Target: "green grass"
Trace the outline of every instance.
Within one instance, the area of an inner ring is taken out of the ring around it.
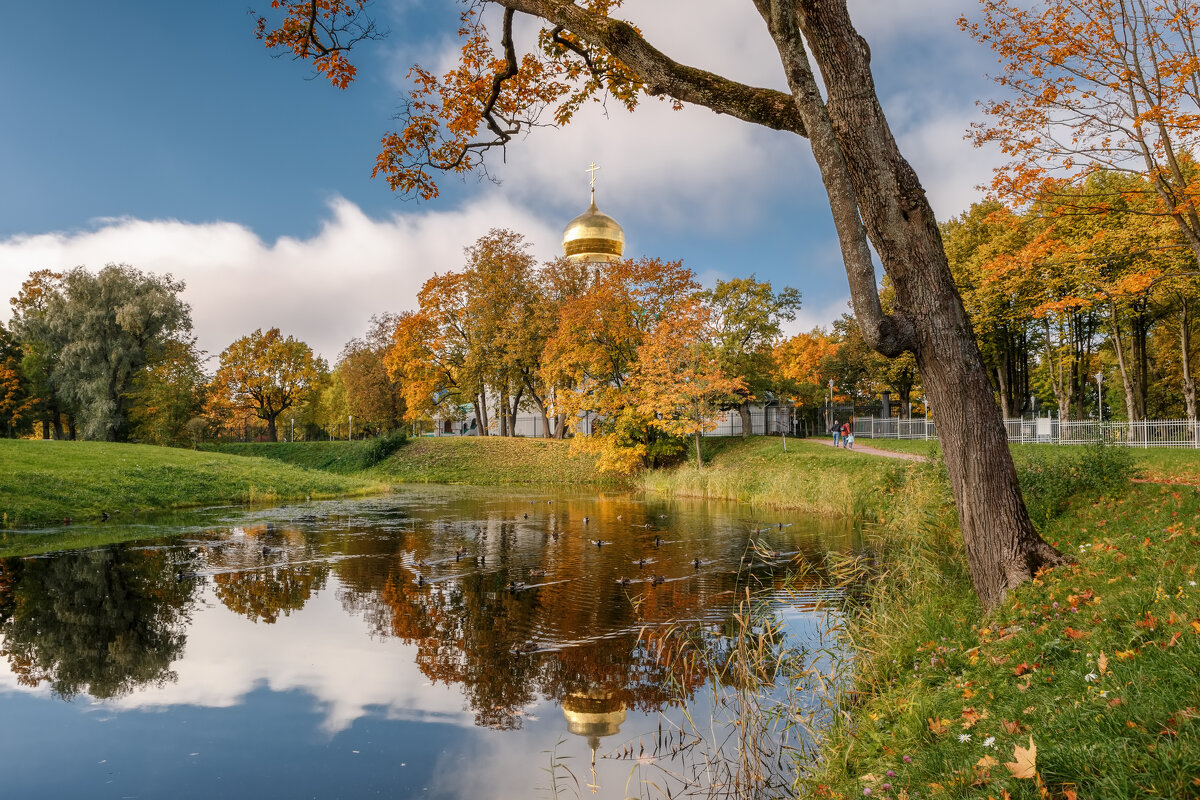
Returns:
[[[60,441],[0,440],[0,523],[4,527],[33,527],[62,522],[66,517],[78,522],[99,520],[103,512],[119,512],[121,521],[138,512],[230,503],[268,503],[311,496],[318,497],[368,493],[385,489],[380,481],[304,469],[263,459],[142,445]]]
[[[949,491],[932,474],[941,468],[935,463],[909,462],[882,458],[851,450],[835,449],[815,440],[788,440],[786,453],[779,438],[753,437],[746,439],[713,439],[711,461],[697,471],[694,461],[671,469],[648,472],[639,478],[643,490],[663,495],[730,500],[759,506],[788,508],[816,514],[851,515],[859,518],[913,525],[932,507],[949,514]]]
[[[817,796],[871,797],[1071,797],[1200,797],[1200,690],[1200,592],[1196,554],[1200,544],[1200,492],[1191,487],[1128,482],[1138,459],[1122,448],[1043,448],[1017,453],[1018,470],[1045,538],[1078,559],[1078,564],[1046,572],[1015,591],[1000,609],[986,617],[974,599],[957,528],[932,508],[924,526],[880,525],[868,528],[875,558],[857,565],[865,576],[863,602],[851,609],[844,632],[853,649],[852,688],[823,743],[823,762],[800,781]],[[1005,766],[1032,737],[1037,749],[1037,777],[1017,779]]]
[[[371,471],[372,476],[397,482],[466,484],[486,486],[503,485],[618,485],[618,481],[599,472],[591,456],[571,453],[569,442],[548,439],[493,437],[424,437],[411,441]]]
[[[348,475],[361,473],[377,465],[401,447],[406,442],[403,433],[392,436],[350,441],[338,441],[258,443],[213,443],[202,446],[203,450],[242,456],[265,458],[301,467]]]

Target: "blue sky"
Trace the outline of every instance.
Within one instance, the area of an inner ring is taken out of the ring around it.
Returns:
[[[592,107],[564,131],[543,130],[510,146],[506,161],[491,160],[502,184],[446,176],[441,198],[423,204],[398,200],[383,182],[369,177],[380,136],[391,127],[409,65],[444,66],[452,56],[458,5],[447,0],[377,0],[372,11],[389,36],[356,52],[361,77],[345,92],[313,79],[307,65],[272,56],[255,40],[247,0],[212,0],[199,4],[123,0],[117,3],[48,2],[7,7],[6,29],[20,32],[0,53],[4,121],[0,129],[0,298],[12,296],[29,270],[122,262],[185,279],[200,346],[214,353],[255,327],[279,326],[333,359],[347,339],[364,332],[370,314],[413,308],[417,288],[432,272],[460,268],[463,248],[495,226],[524,232],[541,258],[557,254],[563,225],[587,206],[588,162],[598,162],[597,202],[627,230],[628,254],[681,259],[706,282],[749,273],[802,291],[805,307],[793,330],[828,323],[844,309],[848,293],[827,206],[806,141],[695,109],[675,112],[651,100],[635,115]],[[920,174],[940,219],[959,213],[978,197],[974,187],[987,180],[998,155],[974,150],[962,137],[980,99],[997,91],[985,77],[995,58],[956,30],[955,17],[976,10],[968,0],[856,0],[851,11],[872,48],[880,95],[902,149]],[[624,11],[666,52],[684,61],[762,85],[783,85],[769,42],[749,0],[627,0]],[[694,15],[687,31],[672,23],[684,8]]]

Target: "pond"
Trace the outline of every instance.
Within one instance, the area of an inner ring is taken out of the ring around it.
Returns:
[[[817,603],[838,597],[819,577],[829,552],[856,552],[859,541],[848,521],[807,518],[724,503],[674,501],[618,494],[601,496],[422,486],[371,499],[304,504],[254,512],[221,511],[204,526],[147,529],[146,538],[111,546],[0,561],[0,748],[6,764],[3,796],[118,798],[344,798],[379,797],[485,798],[666,796],[705,791],[720,782],[704,732],[724,738],[731,709],[712,670],[732,660],[734,617],[753,605],[775,627],[810,666],[822,667],[823,633],[831,621]]]

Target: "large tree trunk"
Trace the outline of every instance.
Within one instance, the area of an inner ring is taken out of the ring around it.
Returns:
[[[267,425],[267,440],[270,442],[277,442],[276,416],[272,415],[272,416],[264,417]]]
[[[752,432],[752,422],[749,405],[749,401],[743,401],[738,407],[741,421],[742,431],[742,437],[746,438],[750,436]]]
[[[825,0],[756,0],[777,44],[830,200],[849,279],[855,312],[866,342],[888,357],[913,349],[932,408],[937,409],[938,431],[962,529],[973,585],[985,610],[997,607],[1010,589],[1031,578],[1041,566],[1063,563],[1064,557],[1037,535],[1023,503],[1004,427],[966,312],[951,275],[936,221],[917,176],[899,152],[874,92],[867,45],[854,30],[844,3]],[[864,226],[895,288],[897,314],[882,316],[869,251],[862,235]],[[828,101],[823,103],[797,29],[812,48],[827,90]]]

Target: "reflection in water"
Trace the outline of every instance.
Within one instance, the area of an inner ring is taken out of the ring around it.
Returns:
[[[55,557],[14,560],[3,565],[0,595],[0,654],[7,658],[12,671],[22,685],[35,686],[45,682],[65,700],[85,692],[96,698],[111,698],[126,694],[146,684],[160,684],[173,678],[170,666],[182,653],[192,588],[177,582],[171,562],[164,554],[117,547]]]
[[[771,605],[799,580],[799,615],[830,594],[818,581],[825,552],[854,548],[848,527],[752,515],[737,506],[656,502],[627,497],[539,497],[510,493],[433,490],[368,501],[320,504],[261,513],[257,520],[195,536],[0,562],[0,651],[20,686],[48,685],[59,697],[115,698],[132,694],[120,707],[137,707],[136,697],[210,657],[210,639],[235,641],[234,621],[276,627],[295,616],[288,635],[305,637],[301,649],[322,654],[346,637],[304,612],[325,592],[344,610],[342,627],[357,619],[376,642],[401,646],[429,684],[455,690],[478,727],[522,736],[553,727],[581,737],[592,759],[592,787],[598,786],[595,757],[606,753],[604,739],[641,734],[622,730],[630,713],[641,719],[679,703],[711,702],[697,696],[706,683],[729,681],[735,614],[748,589]],[[194,614],[216,633],[184,649]],[[362,662],[343,664],[341,681],[352,683],[369,678]],[[529,776],[544,772],[537,749],[523,753]],[[561,709],[561,716],[536,713],[547,703]],[[359,716],[378,706],[367,700]],[[224,608],[236,617],[214,618]]]

